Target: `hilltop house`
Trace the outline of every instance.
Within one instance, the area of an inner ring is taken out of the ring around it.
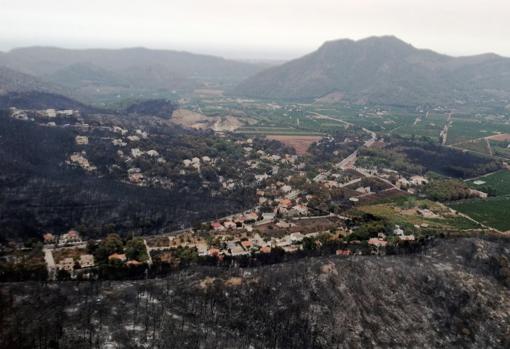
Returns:
[[[281,208],[289,209],[292,205],[292,201],[290,199],[284,198],[282,199],[280,199],[279,202],[278,206]]]
[[[237,227],[236,223],[235,223],[232,221],[225,221],[223,224],[223,226],[227,229],[236,229]]]
[[[110,262],[113,261],[118,261],[125,262],[126,260],[127,259],[125,254],[121,254],[116,253],[109,255],[108,259]]]
[[[55,118],[57,115],[57,113],[55,109],[47,109],[44,114],[45,114],[46,117],[51,118]]]
[[[78,232],[74,230],[70,230],[68,233],[64,234],[59,237],[59,243],[60,245],[71,244],[75,244],[83,242]]]
[[[371,238],[368,240],[368,244],[374,246],[378,248],[380,247],[384,247],[387,245],[387,241],[384,240],[380,238]]]
[[[347,256],[352,255],[352,251],[348,249],[338,249],[340,250],[336,250],[336,255],[345,256]]]
[[[402,177],[396,181],[396,186],[400,189],[407,189],[411,184],[406,178]]]
[[[74,270],[74,263],[75,265],[73,258],[68,257],[61,260],[57,265],[57,269],[60,270],[64,270],[70,272]]]
[[[410,178],[410,182],[415,186],[420,186],[428,183],[428,181],[425,177],[421,176],[413,176]]]
[[[94,265],[94,256],[90,254],[84,254],[80,256],[79,263],[81,268],[86,268],[95,266]]]
[[[245,215],[245,222],[254,221],[258,220],[258,214],[255,212],[251,212],[246,214]]]
[[[399,237],[404,235],[404,231],[401,229],[399,225],[395,225],[395,229],[393,230],[393,234],[397,236],[399,236]]]
[[[216,221],[211,223],[211,228],[216,231],[221,231],[225,230],[225,228],[220,222]]]
[[[291,210],[289,210],[288,215],[292,216],[296,216],[300,215],[303,216],[308,214],[308,209],[306,206],[299,204],[294,206],[293,206]]]
[[[43,236],[43,240],[44,244],[50,244],[55,242],[55,236],[53,234],[49,233],[45,233]]]

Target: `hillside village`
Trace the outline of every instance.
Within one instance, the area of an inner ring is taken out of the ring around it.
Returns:
[[[428,204],[413,204],[405,210],[406,215],[420,217],[422,223],[403,226],[366,215],[361,215],[355,210],[385,199],[405,198],[420,194],[430,181],[425,175],[409,175],[390,168],[371,166],[367,168],[357,166],[359,149],[383,147],[385,141],[369,130],[353,134],[348,138],[343,134],[325,137],[313,145],[322,151],[317,159],[314,154],[296,155],[291,148],[279,147],[258,138],[219,134],[227,143],[231,143],[242,169],[233,167],[224,172],[225,159],[210,151],[179,159],[166,157],[167,151],[156,141],[150,129],[132,129],[127,125],[105,122],[105,118],[85,120],[77,110],[27,110],[11,109],[11,118],[52,128],[70,128],[74,130],[74,151],[61,160],[68,166],[80,169],[91,176],[118,175],[121,181],[134,186],[154,186],[169,190],[177,187],[176,176],[197,176],[201,188],[209,189],[212,196],[246,187],[254,188],[255,205],[250,209],[224,217],[198,223],[180,230],[125,239],[113,233],[100,240],[84,238],[75,228],[60,234],[53,232],[41,232],[41,242],[34,242],[39,247],[5,246],[2,260],[11,267],[25,265],[25,254],[16,252],[40,247],[40,257],[31,256],[46,270],[40,272],[51,279],[98,277],[97,271],[105,266],[132,269],[155,265],[177,268],[192,261],[223,263],[226,257],[232,263],[239,263],[238,258],[258,258],[263,255],[273,256],[300,254],[326,250],[337,255],[366,254],[384,254],[390,248],[420,244],[435,231],[437,222],[459,216],[457,212]],[[108,144],[114,163],[99,165],[94,159],[94,144]],[[469,189],[468,196],[484,198],[488,195],[480,190]],[[322,148],[328,148],[332,157],[325,161],[321,160],[324,153]],[[153,171],[157,166],[165,166],[165,170]],[[352,154],[345,154],[345,149],[351,149]],[[171,176],[165,176],[165,171],[170,171]],[[223,172],[229,175],[214,175]]]

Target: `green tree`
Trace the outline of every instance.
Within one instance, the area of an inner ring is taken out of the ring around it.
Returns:
[[[148,256],[145,244],[142,238],[133,238],[126,243],[126,255],[127,259],[132,260],[136,260],[142,262],[147,260]]]
[[[113,233],[106,236],[106,238],[101,241],[98,246],[96,250],[94,255],[96,259],[99,263],[107,263],[109,256],[114,253],[122,253],[124,249],[123,242],[118,234]]]
[[[303,240],[303,250],[306,251],[311,251],[316,249],[317,247],[316,241],[312,238],[306,237]]]

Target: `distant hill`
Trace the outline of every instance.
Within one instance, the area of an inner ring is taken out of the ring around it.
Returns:
[[[6,67],[0,66],[0,95],[5,94],[8,92],[24,92],[31,91],[35,90],[43,92],[56,92],[60,91],[60,88],[42,80],[28,74],[22,73]],[[2,56],[0,54],[0,59]]]
[[[98,49],[76,50],[47,47],[30,47],[16,49],[0,55],[0,65],[21,73],[27,74],[41,80],[66,87],[68,95],[84,100],[90,101],[99,96],[112,95],[126,95],[130,97],[152,96],[156,92],[188,92],[200,86],[232,86],[267,67],[267,65],[235,61],[213,56],[166,50],[154,50],[142,48],[114,49]]]
[[[305,56],[276,67],[268,69],[244,81],[234,89],[233,93],[247,97],[298,100],[311,100],[321,98],[338,101],[342,99],[357,102],[371,102],[387,104],[416,104],[427,103],[438,104],[455,102],[460,103],[480,103],[490,101],[508,102],[510,98],[510,59],[491,54],[457,58],[439,54],[429,50],[418,49],[392,36],[385,37],[373,37],[357,41],[347,40],[337,40],[324,43],[318,50]]]
[[[45,92],[31,91],[25,92],[11,92],[1,95],[0,96],[0,109],[7,109],[11,107],[22,109],[61,109],[59,110],[68,109],[79,110],[83,112],[91,112],[96,110],[96,109],[64,96],[57,94]]]

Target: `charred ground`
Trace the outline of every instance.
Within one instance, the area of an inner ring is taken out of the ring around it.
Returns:
[[[36,347],[85,348],[102,347],[108,344],[129,348],[153,347],[198,348],[292,348],[445,347],[509,347],[510,304],[507,296],[510,284],[510,245],[509,240],[465,239],[440,240],[419,254],[379,257],[315,258],[252,269],[202,267],[174,274],[163,279],[123,282],[71,282],[55,284],[23,283],[2,285],[1,347],[6,348],[28,348]]]

